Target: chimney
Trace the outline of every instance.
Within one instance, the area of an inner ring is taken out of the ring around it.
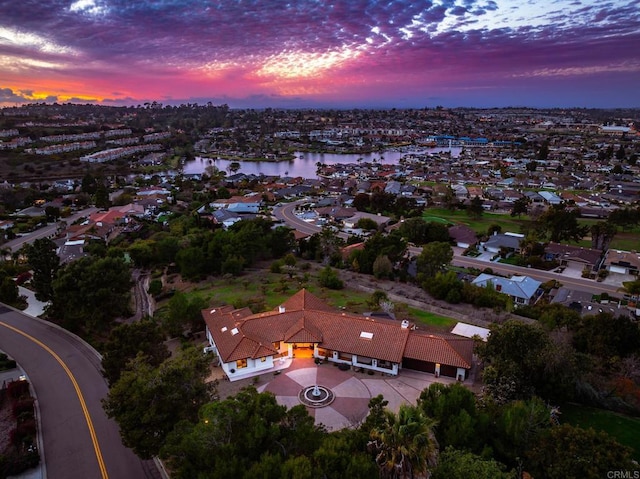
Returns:
[[[280,305],[279,308],[279,312],[280,314],[285,312],[286,310],[284,306]]]
[[[403,320],[401,323],[401,328],[404,329],[408,329],[409,325],[409,321],[407,320]]]
[[[502,290],[502,285],[500,284],[496,284],[496,291],[499,292]]]

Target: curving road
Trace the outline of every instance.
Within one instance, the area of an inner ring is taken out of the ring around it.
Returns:
[[[596,294],[604,292],[611,294],[619,292],[619,286],[597,282],[593,280],[571,277],[556,272],[532,269],[500,263],[490,263],[472,258],[461,256],[460,251],[454,248],[454,257],[452,264],[456,266],[469,267],[484,269],[489,267],[496,273],[515,275],[526,275],[543,282],[555,279],[567,287]],[[294,213],[295,207],[300,204],[310,202],[306,200],[300,200],[274,208],[273,213],[276,218],[283,221],[291,227],[308,234],[313,234],[321,231],[321,227],[306,222],[298,218]],[[409,253],[413,256],[417,256],[421,253],[422,249],[418,247],[409,247]],[[346,233],[340,233],[339,236],[346,238]]]
[[[138,479],[162,477],[153,461],[143,461],[122,444],[117,424],[107,417],[101,406],[101,400],[108,393],[108,386],[101,373],[100,359],[93,349],[77,337],[45,321],[32,317],[0,304],[0,348],[15,359],[28,376],[36,394],[40,417],[46,477],[50,479],[87,478]]]

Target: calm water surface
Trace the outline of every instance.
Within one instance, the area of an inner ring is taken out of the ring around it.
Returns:
[[[362,159],[362,162],[371,162],[375,161],[385,164],[397,164],[400,159],[408,153],[396,151],[386,151],[366,154],[305,153],[299,152],[294,153],[295,158],[291,161],[269,162],[239,161],[241,168],[237,171],[240,173],[273,176],[285,176],[309,178],[316,178],[316,164],[320,162],[328,165],[337,164],[357,163],[358,159]],[[196,174],[203,173],[208,165],[214,165],[220,170],[229,172],[228,167],[234,160],[214,159],[196,157],[194,161],[186,162],[183,168],[183,174]],[[458,156],[461,148],[427,148],[414,153],[436,153],[450,150],[453,156]]]

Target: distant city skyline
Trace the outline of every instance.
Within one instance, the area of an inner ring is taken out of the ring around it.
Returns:
[[[532,107],[640,108],[640,9],[636,0],[431,0],[413,1],[335,0],[266,1],[220,0],[0,0],[0,107],[40,102],[134,105],[156,101],[163,104],[198,103],[228,104],[231,108],[317,108]]]

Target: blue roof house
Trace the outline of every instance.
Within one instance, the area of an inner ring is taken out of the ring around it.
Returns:
[[[482,273],[471,283],[480,287],[486,287],[490,285],[498,292],[509,295],[513,300],[515,305],[528,305],[534,303],[538,296],[538,291],[542,283],[528,276],[514,276],[508,278]]]

